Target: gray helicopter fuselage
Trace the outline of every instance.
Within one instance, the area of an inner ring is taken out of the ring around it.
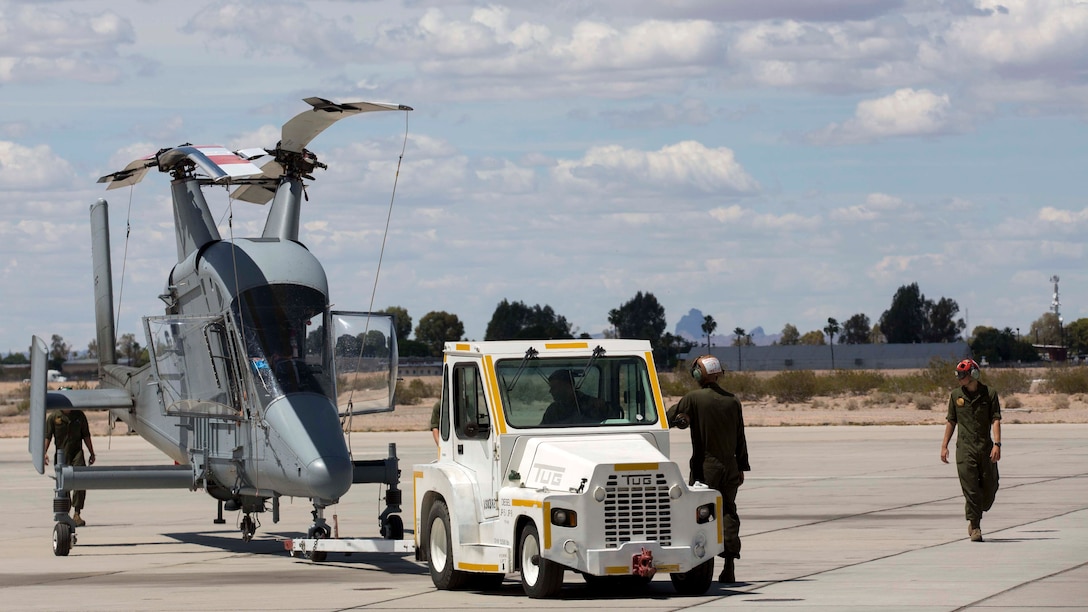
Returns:
[[[213,494],[264,497],[287,495],[334,501],[349,489],[352,479],[352,463],[339,422],[335,399],[335,384],[323,322],[328,313],[328,283],[322,266],[306,248],[295,241],[276,238],[242,238],[212,241],[196,249],[173,268],[162,299],[168,304],[164,316],[144,318],[152,363],[125,385],[134,395],[135,409],[118,415],[138,433],[179,463],[204,462],[208,479],[219,485],[208,488]]]

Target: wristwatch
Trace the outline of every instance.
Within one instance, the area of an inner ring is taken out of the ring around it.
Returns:
[[[994,445],[999,448],[1003,445],[1002,444],[1001,442],[995,442]]]

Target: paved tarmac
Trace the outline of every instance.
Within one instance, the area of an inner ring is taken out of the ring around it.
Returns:
[[[938,451],[943,426],[750,428],[748,434],[753,469],[737,497],[742,519],[743,558],[736,563],[740,585],[714,586],[704,597],[677,597],[667,576],[658,576],[646,589],[607,594],[590,590],[579,576],[568,572],[564,588],[556,600],[530,600],[523,595],[515,573],[498,592],[438,592],[412,554],[331,554],[323,564],[292,558],[283,550],[281,539],[301,536],[311,520],[307,500],[284,501],[279,525],[266,512],[255,540],[245,544],[236,529],[241,516],[228,512],[226,525],[213,525],[216,503],[202,491],[90,491],[84,515],[89,525],[78,530],[78,542],[68,557],[52,556],[52,480],[33,472],[25,439],[0,439],[0,524],[7,553],[0,562],[0,610],[484,610],[488,609],[793,610],[1088,610],[1088,425],[1005,425],[1000,491],[994,509],[983,519],[984,543],[969,542],[955,466],[940,463]],[[413,464],[434,458],[430,432],[353,434],[356,458],[384,458],[389,441],[397,443],[406,484]],[[376,536],[380,486],[358,484],[334,509],[341,536]],[[99,465],[162,464],[161,455],[137,437],[96,438]],[[690,450],[686,432],[674,431],[672,458],[685,466]],[[405,507],[405,524],[412,526],[412,509]]]

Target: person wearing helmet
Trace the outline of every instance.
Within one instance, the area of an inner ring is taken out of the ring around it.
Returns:
[[[940,451],[941,462],[948,463],[948,444],[955,429],[959,427],[956,445],[956,464],[961,487],[966,501],[965,512],[968,523],[968,535],[972,541],[983,542],[981,527],[982,514],[992,508],[999,485],[998,461],[1001,457],[1001,421],[1000,404],[997,392],[980,381],[980,368],[973,359],[964,359],[956,366],[956,374],[961,387],[951,392],[946,418],[947,422]]]
[[[711,355],[703,355],[694,360],[690,371],[700,388],[687,393],[679,402],[666,412],[669,426],[690,429],[693,450],[690,464],[691,470],[690,483],[702,482],[721,492],[723,503],[723,534],[725,538],[724,567],[718,579],[723,583],[736,583],[734,561],[740,557],[741,545],[739,534],[740,519],[737,511],[736,498],[738,490],[744,481],[744,472],[750,470],[741,404],[733,394],[721,388],[718,383],[724,372],[720,361]]]
[[[569,369],[559,369],[551,373],[548,378],[549,392],[554,401],[547,406],[541,421],[541,425],[568,425],[597,424],[604,420],[618,416],[618,411],[611,409],[607,402],[581,392],[576,385],[574,372]]]

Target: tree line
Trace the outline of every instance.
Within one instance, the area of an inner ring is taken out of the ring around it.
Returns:
[[[897,344],[953,342],[962,338],[966,326],[955,300],[944,297],[934,300],[926,298],[916,282],[897,288],[889,306],[874,323],[865,313],[856,313],[840,321],[829,316],[824,327],[803,333],[791,323],[785,323],[775,345],[823,345],[846,344]],[[1040,359],[1034,345],[1063,345],[1074,354],[1088,353],[1088,317],[1063,326],[1055,312],[1046,312],[1021,334],[1019,329],[982,326],[974,328],[968,341],[976,360],[984,357],[990,362],[1033,362]],[[678,354],[685,353],[698,344],[709,346],[718,325],[711,315],[705,315],[701,326],[706,342],[697,342],[666,332],[665,309],[651,292],[638,291],[632,298],[609,311],[608,320],[612,327],[604,332],[604,337],[649,339],[658,363],[673,366]],[[523,302],[503,299],[497,305],[486,328],[484,340],[591,338],[588,333],[578,331],[571,322],[548,305],[528,305]],[[457,315],[444,311],[431,311],[422,316],[414,327],[411,315],[402,306],[390,306],[381,312],[392,314],[401,357],[440,358],[445,343],[464,340],[464,326]],[[132,334],[123,334],[118,341],[118,355],[136,365],[147,363],[148,354]],[[53,335],[49,353],[50,367],[56,369],[70,356],[71,349],[61,336]],[[737,326],[731,333],[731,346],[753,345],[751,334]],[[1,359],[2,363],[26,363],[26,357],[18,352]],[[87,357],[97,357],[96,342],[88,344]]]

